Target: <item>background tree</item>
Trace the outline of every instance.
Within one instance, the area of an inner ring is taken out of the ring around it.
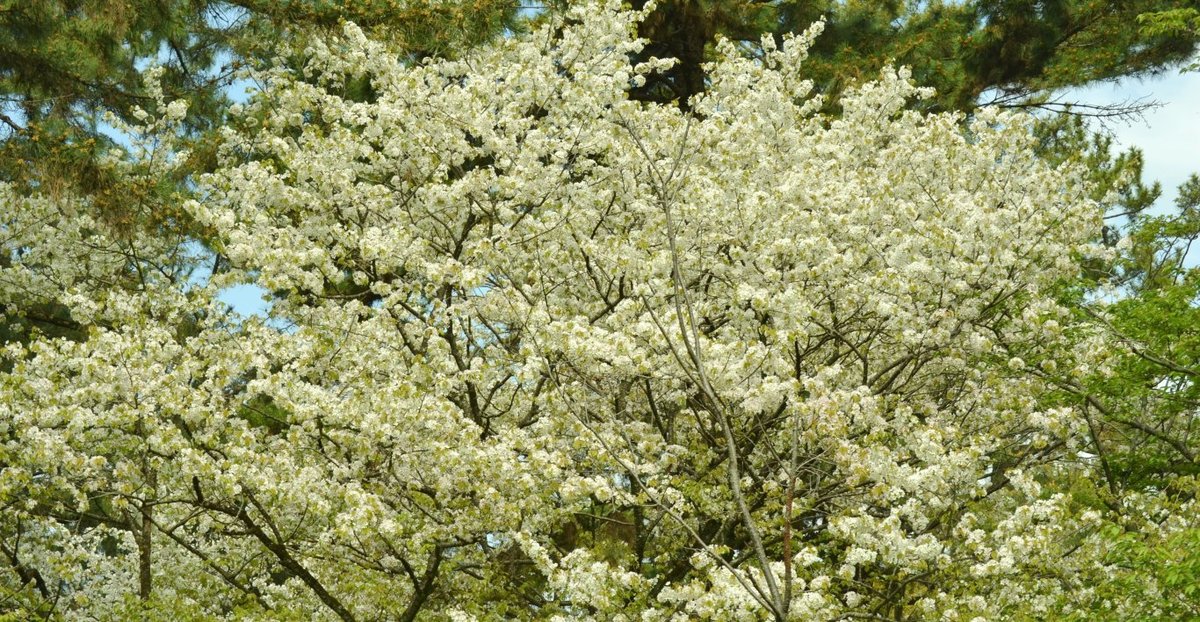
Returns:
[[[822,0],[751,1],[666,0],[639,27],[639,34],[650,40],[642,55],[677,58],[680,62],[662,76],[634,89],[635,98],[677,102],[685,106],[689,97],[705,89],[703,64],[719,35],[755,50],[763,33],[797,33],[823,17],[827,21],[824,35],[812,47],[809,68],[818,92],[832,104],[844,87],[872,77],[877,68],[890,62],[911,67],[917,82],[937,89],[937,95],[921,105],[938,110],[970,110],[982,104],[1062,110],[1067,104],[1074,103],[1074,113],[1125,114],[1138,110],[1136,105],[1094,109],[1079,106],[1079,102],[1065,102],[1054,98],[1062,89],[1129,76],[1150,75],[1187,62],[1196,50],[1197,37],[1194,31],[1177,26],[1196,7],[1190,1],[1139,0],[1138,2],[1105,2],[1095,0],[973,0],[968,2],[827,2]],[[1131,28],[1142,15],[1157,27]]]
[[[100,211],[120,226],[129,226],[131,214],[122,212],[129,199],[150,189],[128,188],[114,171],[104,166],[102,155],[117,149],[120,138],[105,130],[107,113],[132,123],[135,107],[153,112],[154,101],[146,92],[144,69],[151,64],[164,68],[157,78],[170,99],[188,102],[185,131],[202,134],[224,122],[231,87],[241,68],[270,59],[289,38],[353,21],[372,32],[385,33],[401,51],[416,56],[451,55],[516,26],[516,3],[509,0],[477,2],[398,2],[387,0],[360,2],[276,2],[197,0],[95,2],[87,0],[22,0],[0,3],[0,117],[6,132],[0,145],[0,179],[48,194],[68,189],[90,195]],[[196,142],[202,147],[212,136]]]

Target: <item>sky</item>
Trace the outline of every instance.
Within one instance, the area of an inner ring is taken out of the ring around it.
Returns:
[[[1146,112],[1141,120],[1127,122],[1115,121],[1109,123],[1107,129],[1112,132],[1121,149],[1136,147],[1143,151],[1145,165],[1144,174],[1145,181],[1161,181],[1163,193],[1156,208],[1165,209],[1173,205],[1177,187],[1193,173],[1200,173],[1200,70],[1181,74],[1178,70],[1171,70],[1161,76],[1145,79],[1126,79],[1114,84],[1100,84],[1073,91],[1068,96],[1085,103],[1103,104],[1144,99],[1156,101],[1160,106]]]

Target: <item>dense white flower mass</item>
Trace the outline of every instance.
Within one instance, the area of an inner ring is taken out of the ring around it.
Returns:
[[[1056,286],[1074,274],[1101,219],[1077,170],[1039,161],[1025,117],[984,109],[972,118],[915,113],[906,106],[925,93],[896,69],[844,96],[837,118],[821,115],[802,64],[820,25],[753,60],[721,47],[709,89],[687,111],[628,100],[626,90],[670,61],[631,65],[637,15],[607,2],[456,60],[407,65],[349,24],[340,39],[310,42],[302,75],[278,68],[224,137],[220,165],[185,206],[231,268],[200,285],[170,271],[179,247],[159,238],[113,239],[64,199],[20,199],[5,190],[0,300],[7,310],[49,304],[85,327],[78,339],[37,334],[6,349],[0,371],[0,536],[13,569],[0,582],[24,611],[73,619],[118,619],[187,611],[188,619],[623,620],[1051,619],[1088,600],[1084,577],[1103,562],[1092,538],[1099,518],[1039,484],[1048,473],[1094,468],[1078,451],[1086,422],[1043,380],[1043,372],[1085,373],[1104,362],[1089,333],[1056,302]],[[231,321],[214,299],[221,286],[252,282],[276,294],[273,324]],[[162,127],[182,118],[183,105],[169,104]],[[369,84],[370,97],[350,97],[350,82]]]

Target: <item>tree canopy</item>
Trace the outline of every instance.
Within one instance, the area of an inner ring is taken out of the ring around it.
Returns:
[[[1100,2],[846,3],[809,26],[799,5],[668,0],[655,6],[583,1],[543,12],[516,33],[473,46],[511,17],[512,4],[362,2],[349,22],[340,2],[236,3],[264,38],[235,49],[230,28],[196,3],[175,6],[191,24],[249,60],[259,93],[233,106],[213,89],[211,115],[173,66],[140,71],[138,61],[176,35],[130,3],[127,16],[97,14],[93,4],[43,3],[4,16],[60,47],[93,45],[136,71],[95,91],[67,90],[50,74],[6,74],[29,115],[16,120],[6,149],[34,149],[34,129],[61,120],[75,146],[99,129],[81,121],[115,105],[94,93],[130,93],[138,106],[105,118],[123,140],[85,156],[120,184],[106,196],[60,170],[0,184],[0,619],[661,620],[1186,619],[1199,613],[1196,500],[1196,273],[1184,259],[1199,227],[1197,183],[1188,182],[1173,214],[1147,212],[1159,189],[1141,184],[1138,154],[1117,155],[1077,117],[1034,118],[1023,112],[1054,85],[1167,68],[1191,51],[1190,9],[1146,2],[1113,39],[1101,37],[1124,14]],[[842,45],[852,30],[957,47],[949,91],[915,50],[911,69]],[[232,285],[255,285],[274,296],[269,319],[238,316],[218,299]],[[976,68],[945,33],[919,24],[964,25],[994,64]],[[451,54],[416,42],[474,19]],[[75,75],[114,76],[91,57],[54,56]],[[89,13],[126,29],[98,44],[80,17]],[[678,25],[704,18],[703,45],[677,49]],[[992,89],[1004,106],[976,105]],[[1064,62],[1097,70],[1054,73]]]

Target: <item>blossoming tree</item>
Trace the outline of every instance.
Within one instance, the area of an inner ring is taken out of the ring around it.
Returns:
[[[892,69],[846,96],[838,119],[819,115],[801,64],[820,25],[753,60],[727,45],[711,69],[711,87],[685,111],[629,100],[625,92],[670,61],[631,65],[638,17],[610,3],[577,8],[539,30],[451,61],[408,66],[350,25],[341,39],[311,42],[302,74],[279,68],[224,136],[221,164],[183,208],[206,228],[228,269],[201,285],[189,279],[181,241],[150,237],[125,239],[75,213],[69,200],[4,198],[0,302],[11,317],[49,305],[73,327],[65,336],[35,330],[7,345],[0,374],[0,537],[4,610],[67,618],[444,619],[767,620],[1042,618],[1089,606],[1088,576],[1106,569],[1096,529],[1101,517],[1045,482],[1088,476],[1095,464],[1081,448],[1088,422],[1048,376],[1084,375],[1105,366],[1106,343],[1056,302],[1057,285],[1074,275],[1100,221],[1079,171],[1036,159],[1024,117],[984,110],[970,120],[905,110],[926,92]],[[235,320],[214,298],[221,287],[251,282],[275,293],[271,323]],[[179,109],[163,106],[166,117],[147,120],[146,158],[164,167]],[[367,80],[371,96],[349,97],[345,85]]]

